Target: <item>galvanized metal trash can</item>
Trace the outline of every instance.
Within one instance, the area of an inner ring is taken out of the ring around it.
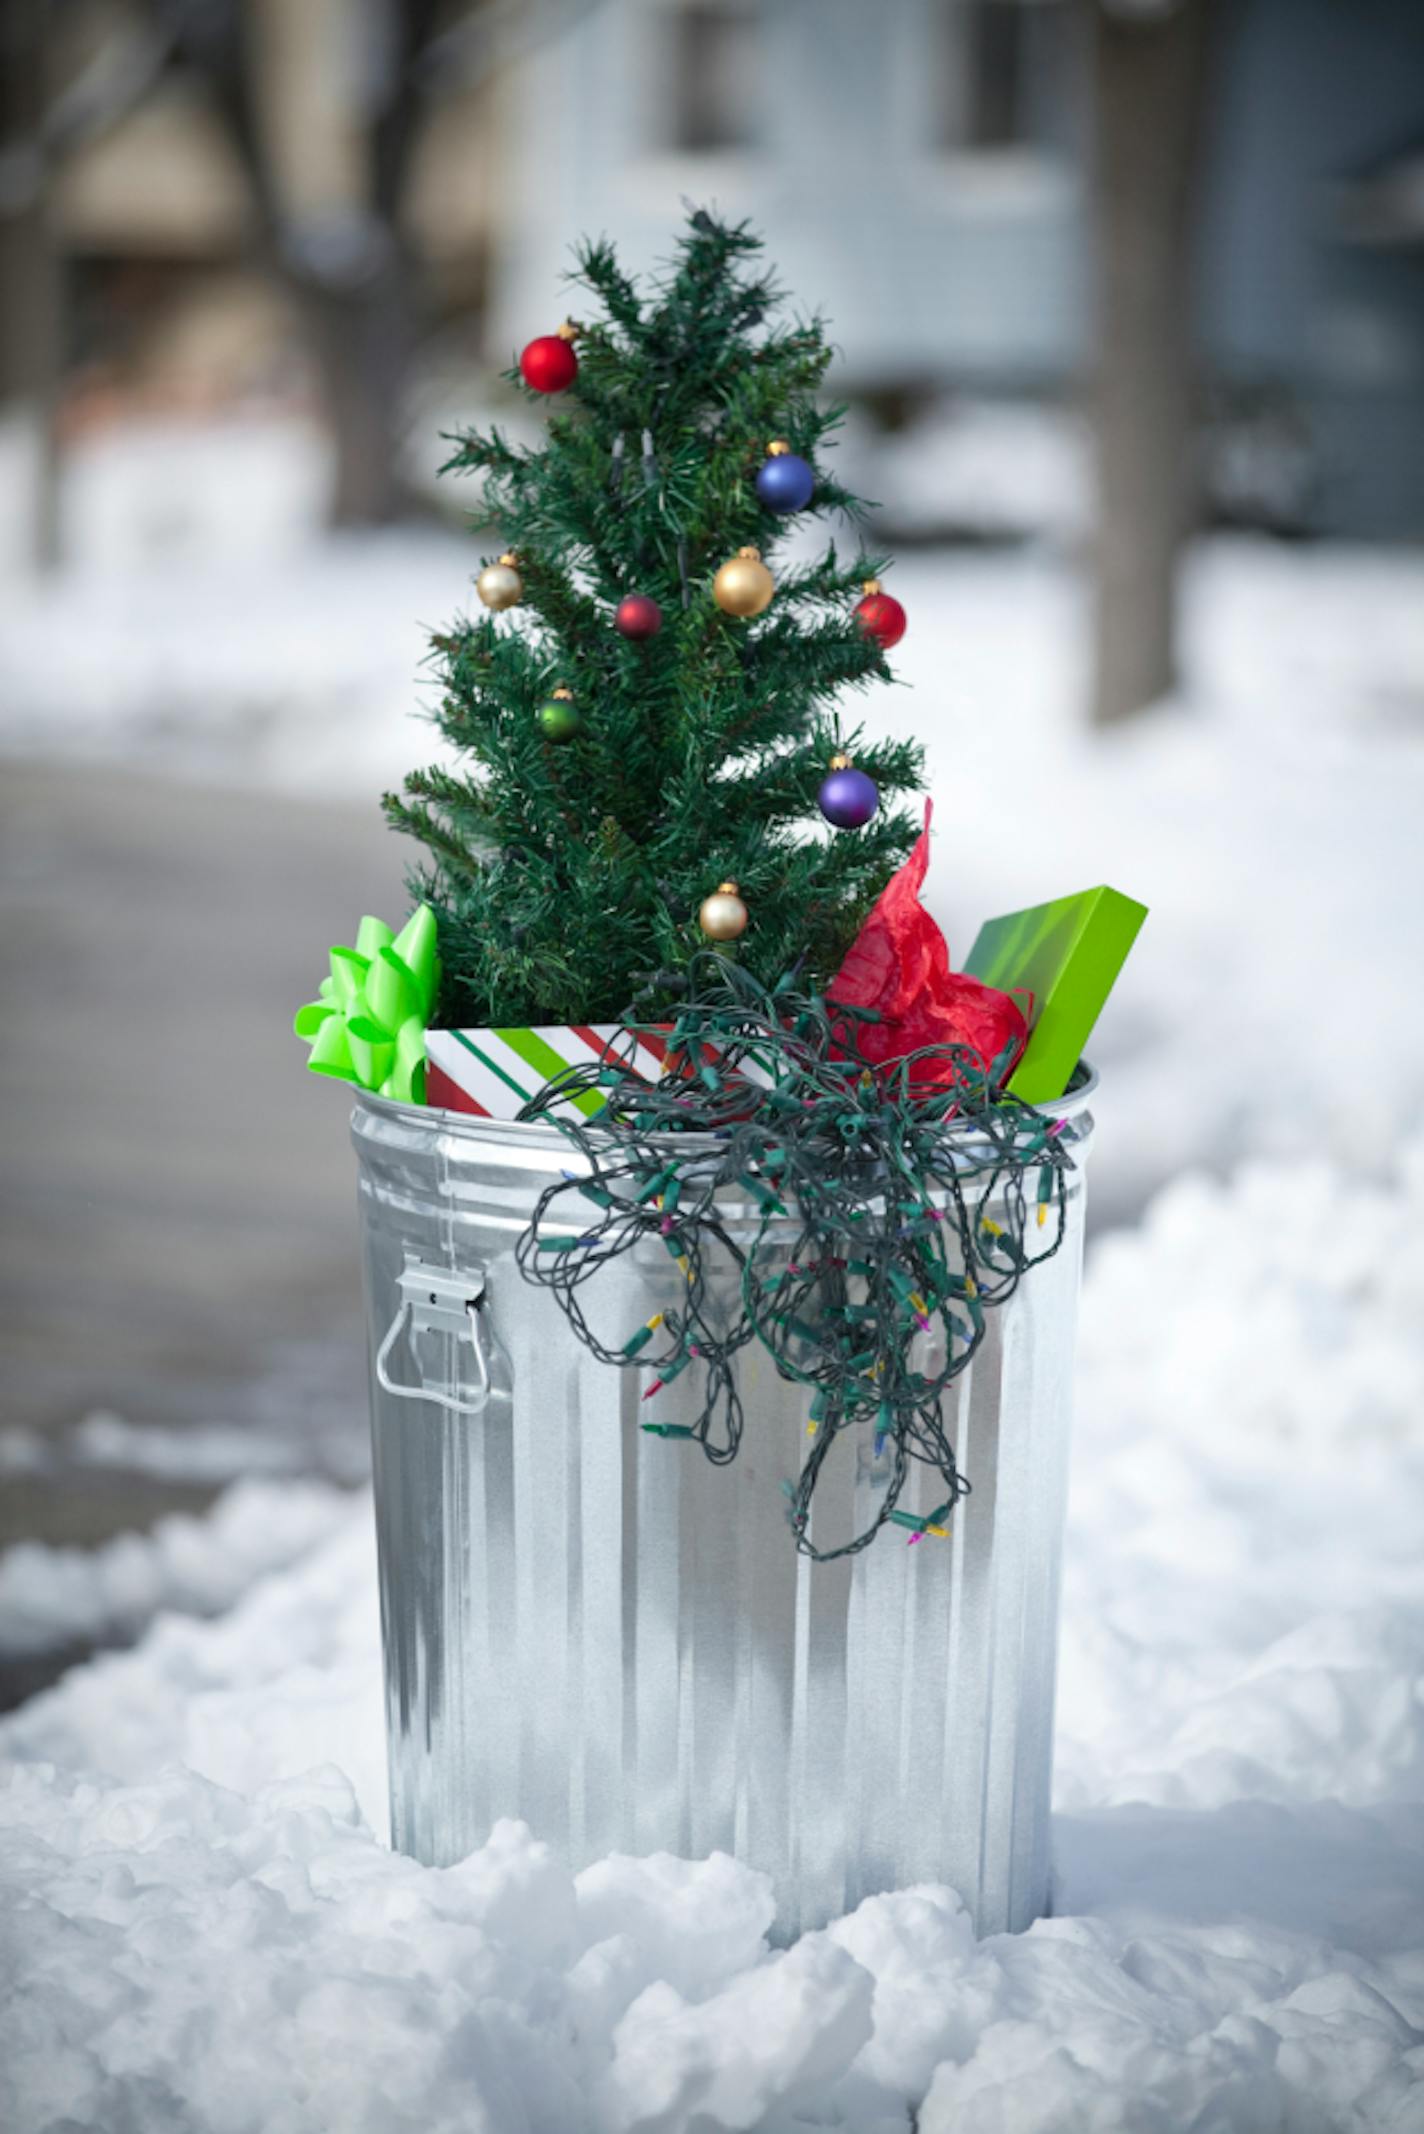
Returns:
[[[984,1932],[1021,1929],[1049,1908],[1051,1762],[1060,1564],[1093,1076],[1051,1108],[1074,1136],[1065,1242],[988,1321],[984,1346],[955,1388],[954,1445],[973,1493],[956,1508],[949,1538],[910,1548],[892,1527],[855,1557],[817,1565],[794,1551],[782,1486],[806,1452],[806,1389],[781,1380],[755,1343],[739,1359],[747,1429],[736,1461],[715,1468],[694,1445],[648,1437],[638,1427],[644,1372],[604,1366],[576,1343],[552,1295],[524,1283],[513,1250],[543,1188],[579,1161],[557,1128],[496,1122],[363,1096],[354,1113],[372,1375],[372,1410],[393,1844],[426,1864],[450,1864],[480,1845],[499,1816],[520,1816],[579,1868],[611,1851],[730,1852],[773,1878],[780,1941],[830,1921],[875,1892],[924,1880],[953,1884]],[[615,1261],[589,1286],[590,1318],[612,1338],[669,1301],[670,1261]],[[868,1442],[826,1468],[815,1510],[849,1535],[889,1473]],[[683,1379],[659,1396],[660,1420],[691,1420],[696,1396]],[[923,1514],[933,1509],[936,1474],[914,1466],[904,1505]]]

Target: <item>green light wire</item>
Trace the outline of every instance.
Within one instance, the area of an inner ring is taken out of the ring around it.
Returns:
[[[727,957],[710,952],[695,958],[673,1025],[626,1019],[630,1034],[668,1043],[664,1076],[654,1086],[617,1059],[570,1068],[545,1085],[520,1116],[556,1123],[586,1166],[547,1187],[516,1250],[524,1278],[554,1293],[578,1339],[607,1364],[653,1371],[664,1384],[695,1362],[701,1373],[701,1408],[692,1424],[643,1423],[650,1435],[694,1439],[717,1465],[736,1458],[745,1424],[734,1359],[753,1340],[767,1350],[781,1376],[809,1387],[808,1448],[797,1479],[783,1483],[796,1548],[819,1562],[858,1552],[888,1523],[932,1534],[968,1488],[943,1423],[944,1397],[984,1343],[988,1311],[1005,1303],[1027,1271],[1058,1251],[1065,1237],[1073,1131],[998,1089],[1007,1061],[987,1064],[968,1047],[928,1047],[883,1066],[865,1063],[859,1037],[874,1015],[795,989],[794,973],[770,990]],[[609,1347],[591,1330],[580,1294],[606,1265],[647,1244],[661,1244],[684,1278],[656,1317]],[[827,1547],[811,1540],[813,1497],[827,1461],[848,1432],[871,1438],[890,1468],[873,1520],[852,1538]],[[944,1505],[925,1519],[897,1508],[914,1460],[940,1475]],[[570,1099],[594,1089],[607,1101],[591,1120],[570,1109]]]

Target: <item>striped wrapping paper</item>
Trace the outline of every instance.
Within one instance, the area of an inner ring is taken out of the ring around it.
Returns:
[[[426,1103],[431,1106],[511,1121],[546,1082],[569,1066],[610,1057],[655,1082],[662,1076],[668,1048],[663,1038],[642,1030],[634,1038],[622,1025],[597,1025],[429,1030],[426,1034]],[[761,1087],[770,1087],[775,1079],[773,1063],[744,1053],[738,1071],[743,1078]],[[590,1090],[571,1100],[571,1108],[592,1117],[606,1101],[602,1092]],[[708,1046],[703,1051],[708,1060],[715,1056]]]
[[[426,1101],[428,1105],[497,1119],[512,1120],[545,1083],[569,1066],[598,1061],[609,1055],[655,1082],[661,1075],[666,1046],[661,1039],[642,1032],[634,1039],[619,1025],[539,1026],[426,1031]],[[590,1090],[571,1100],[574,1108],[588,1117],[596,1113],[605,1101],[601,1092]]]

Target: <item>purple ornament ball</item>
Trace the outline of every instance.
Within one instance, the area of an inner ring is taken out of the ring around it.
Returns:
[[[810,502],[815,486],[814,472],[808,462],[800,455],[784,452],[768,457],[758,472],[755,481],[756,492],[762,503],[779,514],[803,510]]]
[[[878,810],[879,794],[874,781],[863,771],[848,765],[832,769],[819,787],[818,804],[825,819],[839,829],[857,829],[867,824]]]

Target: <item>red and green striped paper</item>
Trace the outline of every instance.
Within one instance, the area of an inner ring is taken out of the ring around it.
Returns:
[[[610,1059],[655,1083],[668,1065],[668,1041],[646,1029],[633,1034],[620,1025],[535,1026],[426,1031],[426,1102],[431,1106],[511,1121],[544,1084],[570,1066]],[[775,1080],[774,1062],[763,1063],[750,1049],[739,1057],[738,1075],[764,1088]],[[567,1101],[587,1118],[601,1109],[606,1097],[600,1090],[588,1090]]]
[[[572,1066],[600,1061],[609,1056],[656,1082],[667,1050],[662,1040],[642,1032],[634,1039],[618,1025],[535,1026],[426,1031],[426,1101],[431,1106],[510,1121],[550,1079]],[[601,1091],[588,1090],[568,1100],[584,1116],[593,1116],[606,1101]]]

